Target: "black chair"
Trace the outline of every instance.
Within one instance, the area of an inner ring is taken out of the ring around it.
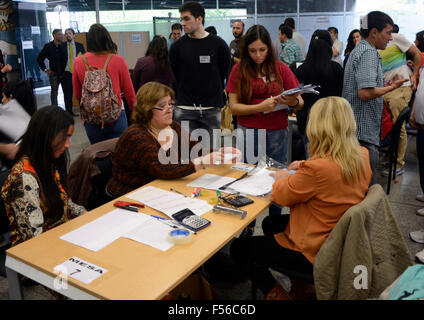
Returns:
[[[396,176],[396,171],[398,152],[399,141],[401,129],[404,122],[408,120],[409,112],[409,108],[405,107],[400,113],[389,134],[389,144],[384,146],[380,146],[380,151],[390,155],[390,158],[388,172],[388,177],[387,194],[389,194],[391,186],[391,180],[395,180]]]
[[[92,186],[92,191],[84,207],[89,211],[94,209],[112,200],[113,200],[106,192],[105,188],[112,176],[112,159],[111,155],[104,158],[96,158],[95,161],[100,170],[101,173],[93,177],[91,182]]]
[[[306,283],[314,285],[314,281],[313,274],[311,273],[304,273],[284,268],[280,266],[272,265],[274,266],[269,266],[267,267],[285,275],[291,279],[292,280],[299,280]],[[256,300],[257,286],[256,280],[253,276],[251,280],[252,298],[254,300]]]

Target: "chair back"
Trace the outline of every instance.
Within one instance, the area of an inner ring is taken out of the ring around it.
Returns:
[[[384,289],[398,277],[412,262],[410,254],[393,215],[389,201],[381,185],[373,184],[364,200],[348,209],[333,229],[319,251],[314,262],[314,282],[318,299],[365,299],[378,297]]]
[[[393,125],[391,130],[389,133],[391,136],[391,141],[390,150],[394,150],[396,146],[396,150],[397,148],[397,142],[399,139],[402,126],[404,122],[408,120],[409,111],[409,107],[405,107],[400,113],[397,119]]]

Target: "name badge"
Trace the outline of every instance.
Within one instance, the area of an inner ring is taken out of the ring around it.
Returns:
[[[210,56],[199,56],[200,60],[200,63],[208,63],[212,62],[210,60]]]

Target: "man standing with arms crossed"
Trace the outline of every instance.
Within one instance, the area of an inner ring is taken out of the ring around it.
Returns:
[[[220,129],[221,121],[221,109],[224,105],[223,91],[224,80],[228,74],[231,60],[229,48],[223,39],[208,33],[204,29],[204,22],[205,10],[198,2],[186,2],[179,9],[185,35],[172,45],[170,51],[170,60],[177,84],[177,106],[174,111],[174,120],[178,122],[189,121],[189,132],[199,128],[205,129],[209,132],[210,142],[213,136],[213,129]],[[207,143],[202,145],[207,148]]]
[[[78,55],[85,53],[84,47],[82,43],[76,42],[74,41],[75,35],[75,31],[71,28],[65,29],[65,36],[67,41],[61,44],[61,49],[63,54],[65,58],[65,67],[61,83],[63,91],[66,111],[68,111],[71,115],[76,116],[73,112],[72,107],[73,90],[72,79],[73,63]]]
[[[361,21],[361,33],[363,38],[350,54],[344,74],[344,83],[342,96],[351,104],[357,125],[357,136],[360,144],[368,149],[371,167],[373,174],[371,185],[376,183],[376,168],[379,158],[379,153],[378,149],[380,145],[381,127],[383,104],[383,95],[400,87],[407,79],[394,78],[384,86],[381,58],[377,50],[378,49],[384,50],[389,42],[392,38],[393,20],[385,13],[378,11],[374,11],[367,14]]]

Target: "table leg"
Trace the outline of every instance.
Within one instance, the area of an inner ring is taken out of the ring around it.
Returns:
[[[7,267],[6,268],[6,273],[8,282],[9,294],[9,299],[12,300],[23,300],[23,295],[22,286],[17,272]]]

